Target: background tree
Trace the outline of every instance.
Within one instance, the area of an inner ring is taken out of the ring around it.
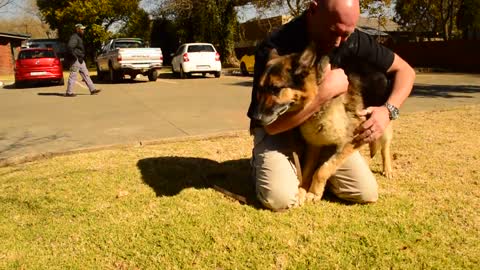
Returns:
[[[40,13],[36,4],[36,0],[29,0],[27,1],[22,1],[20,6],[20,2],[12,2],[8,9],[10,13],[11,11],[10,7],[15,9],[21,11],[19,15],[13,16],[2,16],[0,20],[0,32],[10,32],[23,34],[27,34],[31,36],[31,38],[56,38],[56,32],[50,29],[48,24],[42,21]]]
[[[397,0],[395,7],[396,14],[394,20],[401,25],[407,30],[411,31],[418,36],[421,36],[426,33],[439,33],[444,40],[448,40],[459,34],[459,32],[456,26],[456,17],[460,8],[462,0]]]
[[[462,30],[463,38],[466,39],[470,38],[473,39],[480,39],[480,0],[465,0],[460,4],[460,8],[457,17],[457,27]]]
[[[165,0],[157,8],[156,15],[162,18],[171,20],[174,24],[178,32],[178,39],[179,43],[192,42],[208,42],[215,45],[221,56],[223,63],[236,65],[238,64],[234,52],[234,38],[238,28],[237,13],[235,9],[236,6],[243,5],[251,1],[239,0]]]
[[[26,16],[21,16],[14,18],[4,18],[0,19],[0,32],[6,32],[30,35],[31,38],[56,38],[56,33],[49,28],[48,24],[43,23],[41,20],[35,17],[24,15]]]
[[[266,9],[273,9],[280,8],[286,5],[288,9],[289,14],[293,16],[298,16],[307,8],[311,1],[312,0],[253,0],[248,2],[256,7],[256,8],[261,10]],[[392,0],[361,0],[360,3],[361,12],[367,14],[371,17],[375,17],[376,18],[381,16],[385,18],[386,11],[390,6],[392,4]]]
[[[151,37],[150,35],[152,27],[152,22],[149,14],[145,11],[140,8],[137,12],[132,15],[126,23],[119,31],[117,35],[121,37],[134,37],[141,38],[144,40],[149,42]]]
[[[4,8],[5,7],[13,2],[13,0],[0,0],[0,9]]]
[[[112,36],[112,32],[107,31],[127,25],[131,26],[135,25],[135,21],[130,23],[131,19],[141,21],[143,11],[139,8],[139,4],[140,0],[73,0],[69,1],[57,0],[37,0],[37,4],[42,15],[43,20],[49,24],[50,28],[57,31],[60,40],[67,41],[69,37],[74,31],[74,24],[81,23],[87,26],[87,30],[85,33],[85,44],[91,60],[94,56],[96,50],[100,48],[103,42]]]

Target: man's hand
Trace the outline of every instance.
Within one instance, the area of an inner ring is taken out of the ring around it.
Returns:
[[[362,123],[355,131],[356,135],[354,139],[354,143],[359,144],[370,143],[375,141],[379,139],[383,134],[385,129],[388,125],[390,121],[388,109],[384,106],[378,107],[368,107],[357,114],[361,117],[365,117],[367,120]]]
[[[324,78],[318,87],[318,92],[313,102],[313,104],[317,112],[323,103],[335,97],[347,92],[349,83],[348,82],[348,78],[343,69],[337,68],[332,70],[330,63],[324,70],[325,75]]]

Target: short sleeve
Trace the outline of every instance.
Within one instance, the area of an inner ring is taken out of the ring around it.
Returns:
[[[357,50],[355,54],[358,57],[367,61],[376,66],[382,70],[386,72],[390,68],[393,63],[394,58],[394,54],[391,50],[380,44],[370,35],[366,33],[356,30],[357,36]]]

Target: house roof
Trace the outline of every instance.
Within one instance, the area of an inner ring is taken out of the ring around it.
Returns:
[[[15,39],[25,40],[31,37],[31,35],[24,34],[12,33],[4,32],[0,32],[0,37],[4,37],[8,38]]]
[[[398,24],[391,20],[387,19],[385,19],[384,23],[380,24],[378,19],[376,18],[360,17],[358,22],[357,23],[357,27],[367,29],[375,29],[378,31],[389,32],[393,32],[397,31],[401,28]]]

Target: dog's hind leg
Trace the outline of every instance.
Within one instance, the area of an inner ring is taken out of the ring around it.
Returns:
[[[380,140],[382,149],[381,150],[382,159],[383,163],[383,173],[386,177],[388,179],[393,179],[392,158],[391,150],[390,148],[393,137],[393,132],[392,123],[390,123],[385,130]]]
[[[299,179],[300,181],[297,197],[297,205],[300,206],[304,204],[306,197],[307,191],[309,190],[315,170],[318,166],[318,162],[320,155],[320,147],[313,146],[311,145],[307,145],[305,155],[302,160],[303,160],[302,171],[302,179]]]
[[[315,172],[313,176],[311,185],[306,196],[306,201],[317,201],[322,198],[325,187],[328,180],[336,171],[339,166],[342,165],[346,158],[347,158],[355,151],[355,147],[349,143],[340,149],[318,168]]]
[[[389,179],[393,179],[392,158],[392,154],[390,150],[390,145],[392,144],[393,134],[392,122],[391,121],[383,133],[382,137],[376,141],[369,144],[370,152],[370,158],[373,158],[380,148],[381,149],[383,166],[383,170],[382,174]]]

